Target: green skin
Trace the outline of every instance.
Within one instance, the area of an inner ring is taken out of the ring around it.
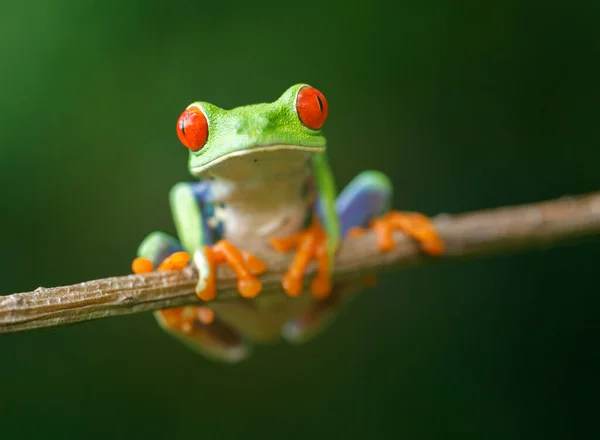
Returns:
[[[289,88],[274,102],[251,105],[225,110],[206,102],[196,102],[187,107],[196,106],[202,110],[208,122],[208,140],[198,152],[190,151],[188,168],[192,175],[209,183],[211,193],[200,203],[191,183],[179,183],[171,190],[170,201],[179,241],[160,232],[150,234],[139,247],[138,256],[149,258],[156,264],[170,252],[179,248],[190,253],[199,272],[198,293],[204,289],[208,273],[207,261],[202,247],[212,242],[203,224],[213,227],[220,221],[223,238],[242,248],[254,252],[257,241],[264,245],[270,237],[284,237],[304,228],[312,215],[317,200],[320,220],[327,234],[328,256],[332,267],[342,232],[336,206],[337,193],[326,153],[326,140],[321,131],[308,128],[302,123],[296,111],[296,100],[299,90],[308,85],[298,84]],[[221,321],[254,340],[268,340],[280,332],[283,325],[314,306],[314,301],[309,295],[287,300],[294,303],[290,306],[263,299],[258,295],[249,311],[248,301],[209,304]],[[190,336],[168,327],[157,314],[158,321],[164,328],[204,354],[215,359],[233,362],[244,358],[248,351],[243,343],[224,343],[223,332],[214,332],[205,337],[196,332]],[[386,209],[392,191],[388,179],[381,173],[370,171],[357,176],[348,193],[382,195],[383,205],[371,214],[382,214]],[[202,202],[215,207],[215,218],[203,218]],[[310,326],[322,327],[331,314],[328,308],[318,320],[312,319]],[[307,196],[303,189],[310,178],[314,184],[313,192]],[[315,332],[303,329],[302,338]],[[362,209],[363,201],[357,208]]]

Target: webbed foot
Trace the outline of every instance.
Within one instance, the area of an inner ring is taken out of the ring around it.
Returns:
[[[216,266],[220,264],[228,264],[238,278],[237,287],[241,296],[245,298],[253,298],[261,292],[262,288],[262,284],[256,276],[266,272],[266,264],[254,255],[238,248],[228,241],[222,240],[211,246],[206,246],[194,254],[194,262],[198,269],[200,278],[196,289],[197,294],[200,299],[207,301],[214,299],[216,292],[216,279],[215,274]]]
[[[162,261],[156,270],[158,271],[177,270],[181,270],[187,266],[191,258],[187,252],[180,251],[174,253]],[[131,267],[134,274],[148,273],[154,271],[154,267],[153,263],[150,259],[143,257],[138,257],[133,260]]]
[[[387,252],[395,248],[396,244],[393,239],[393,231],[400,231],[419,242],[421,249],[426,253],[434,256],[441,255],[444,251],[445,246],[443,241],[439,235],[430,219],[423,214],[410,212],[391,211],[370,221],[370,228],[374,230],[377,238],[379,249],[383,252]],[[365,229],[361,227],[353,227],[348,232],[348,236],[352,237],[360,235],[364,233]]]
[[[296,254],[290,266],[282,279],[282,285],[285,291],[289,296],[294,297],[298,296],[302,292],[303,284],[303,278],[307,267],[311,260],[316,260],[318,265],[318,272],[311,284],[311,293],[317,298],[325,298],[330,294],[332,289],[331,278],[331,270],[327,250],[327,236],[325,231],[318,221],[314,221],[310,227],[291,236],[283,238],[274,238],[270,239],[270,243],[273,248],[280,252],[286,252],[296,247]]]
[[[207,306],[185,306],[153,312],[155,317],[162,328],[179,339],[186,344],[209,358],[230,363],[238,362],[249,356],[251,349],[250,345],[235,328],[216,315],[214,310]],[[181,270],[189,265],[191,258],[189,253],[183,252],[180,243],[174,238],[164,233],[156,232],[150,234],[142,243],[138,250],[138,257],[132,263],[133,273],[140,274],[154,271]],[[250,254],[240,251],[244,262],[252,274],[257,274],[264,269],[264,264]],[[201,273],[199,287],[206,287],[206,278],[201,274],[209,274],[214,284],[214,266],[212,271]],[[205,250],[201,250],[194,255],[194,261],[198,258],[198,254],[203,255]],[[220,253],[218,247],[214,253],[218,262]],[[213,248],[208,246],[207,251],[212,253]]]

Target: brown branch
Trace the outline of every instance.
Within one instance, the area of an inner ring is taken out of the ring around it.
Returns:
[[[155,310],[200,302],[192,292],[198,278],[194,270],[190,267],[182,271],[132,275],[90,281],[74,285],[51,288],[39,288],[32,292],[21,293],[0,297],[0,333],[5,333],[54,326],[107,317]],[[444,214],[435,217],[435,223],[448,248],[442,259],[528,249],[541,245],[549,245],[579,237],[600,234],[600,192],[583,196],[562,198],[557,200],[522,206],[502,208],[453,216]],[[372,233],[362,237],[344,240],[338,256],[334,276],[336,280],[356,278],[367,273],[376,273],[385,269],[432,261],[420,253],[418,247],[399,233],[395,235],[398,245],[392,252],[379,253]],[[270,269],[261,279],[265,287],[261,295],[282,294],[280,279],[292,256],[276,254],[266,248],[257,254],[266,260]],[[218,274],[219,291],[216,301],[226,301],[237,297],[234,278],[228,269],[224,268]],[[307,277],[315,270],[313,266]]]

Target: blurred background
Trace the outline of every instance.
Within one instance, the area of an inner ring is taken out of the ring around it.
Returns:
[[[189,102],[202,99],[226,108],[276,99],[291,83],[308,82],[323,91],[331,107],[325,131],[339,187],[364,168],[381,169],[395,181],[395,207],[430,213],[467,211],[599,190],[600,2],[573,0],[560,6],[524,0],[447,2],[332,1],[270,2],[27,0],[0,4],[0,207],[0,292],[4,294],[128,273],[139,241],[151,230],[174,231],[166,197],[173,183],[187,179],[187,150],[176,140],[175,120]],[[356,298],[328,331],[306,346],[259,346],[251,359],[235,367],[212,364],[162,332],[148,313],[0,337],[0,422],[2,438],[275,438],[462,438],[593,438],[597,429],[598,360],[598,240],[588,240],[549,250],[470,261],[458,261],[382,276],[376,289]]]

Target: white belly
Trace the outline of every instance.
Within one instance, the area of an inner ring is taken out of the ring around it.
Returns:
[[[272,200],[269,206],[251,206],[241,203],[227,204],[223,211],[224,238],[238,245],[252,242],[258,239],[266,241],[270,237],[283,237],[295,233],[303,227],[307,213],[306,203],[293,202],[289,200]]]
[[[283,237],[298,231],[304,226],[312,202],[303,194],[310,171],[307,153],[286,151],[244,156],[229,160],[226,167],[214,169],[214,179],[211,186],[216,216],[224,228],[224,238],[235,244],[247,247],[251,243],[258,241],[266,242],[269,237]]]

